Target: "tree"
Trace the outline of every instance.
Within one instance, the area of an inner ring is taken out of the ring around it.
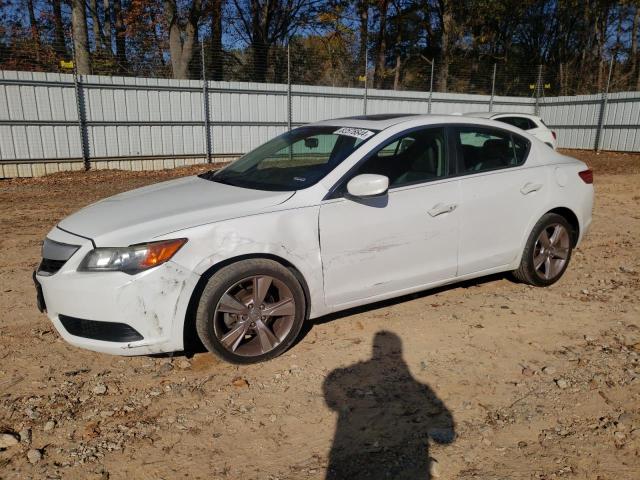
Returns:
[[[213,69],[213,73],[211,79],[218,81],[223,79],[224,75],[224,61],[222,43],[222,33],[223,29],[222,20],[222,0],[211,0],[210,5],[211,5],[209,14],[211,18],[211,30],[210,55],[209,55]]]
[[[101,22],[99,16],[98,5],[97,0],[89,0],[89,9],[91,16],[92,22],[92,26],[95,48],[96,50],[100,49],[104,49],[104,37],[102,31]]]
[[[636,76],[636,82],[635,89],[640,91],[640,62],[638,45],[639,43],[640,15],[640,6],[636,5],[634,8],[633,21],[631,31],[630,54],[629,53],[630,60],[631,74]]]
[[[193,56],[194,50],[194,45],[197,41],[198,24],[202,10],[202,0],[192,0],[190,7],[186,15],[181,15],[177,5],[176,0],[164,0],[164,5],[169,33],[169,47],[173,74],[173,78],[182,79],[189,78],[189,66]]]
[[[121,0],[113,0],[113,13],[115,20],[114,26],[115,30],[116,60],[118,67],[119,73],[127,73],[129,69],[128,66],[128,62],[126,50],[126,25],[124,19],[124,13]]]
[[[378,0],[377,5],[379,20],[379,26],[377,38],[375,46],[375,59],[374,84],[376,88],[382,88],[382,84],[385,75],[386,45],[386,29],[388,9],[390,0]]]
[[[39,55],[41,49],[40,32],[36,17],[35,16],[35,12],[33,0],[27,0],[27,7],[29,18],[31,33],[32,38],[37,49],[37,54]]]
[[[91,74],[87,26],[85,6],[84,0],[71,0],[72,14],[73,39],[76,67],[77,74]]]
[[[104,38],[104,43],[106,50],[110,53],[112,53],[112,27],[111,18],[112,12],[111,7],[110,0],[103,0],[104,24],[103,32]]]
[[[53,48],[57,54],[59,60],[64,59],[68,59],[68,54],[65,37],[61,5],[61,0],[51,0],[54,26]]]
[[[605,87],[610,62],[613,57],[612,82],[613,89],[640,89],[640,0],[212,0],[0,0],[0,68],[18,70],[59,71],[60,60],[69,59],[73,45],[79,73],[120,74],[158,77],[199,78],[201,73],[200,39],[205,48],[204,59],[209,79],[220,80],[284,81],[286,74],[286,47],[290,42],[295,81],[328,85],[363,85],[357,81],[371,63],[376,88],[425,89],[430,85],[431,63],[435,59],[435,89],[457,92],[490,93],[493,65],[497,63],[496,94],[530,95],[529,85],[536,81],[539,64],[543,64],[544,83],[551,85],[548,94],[577,94],[598,92]],[[72,26],[73,44],[67,44],[68,26]]]
[[[452,50],[456,37],[454,29],[455,25],[453,11],[453,0],[438,0],[437,11],[439,22],[439,46],[438,67],[436,77],[437,90],[444,92],[448,91],[448,85],[449,69],[452,57]]]
[[[247,42],[251,52],[252,62],[252,76],[254,81],[265,82],[269,65],[269,56],[271,48],[279,42],[284,43],[292,36],[300,25],[311,18],[313,12],[311,0],[232,0],[234,16],[238,19],[235,29],[240,38]]]
[[[367,70],[368,33],[369,13],[369,0],[357,0],[356,7],[359,20],[359,38],[358,59],[357,64],[358,66],[357,75],[365,75]]]

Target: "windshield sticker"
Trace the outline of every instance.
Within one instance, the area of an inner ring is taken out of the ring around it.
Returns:
[[[374,132],[366,129],[348,127],[344,127],[337,130],[333,133],[337,135],[343,135],[353,137],[364,140],[374,135]]]

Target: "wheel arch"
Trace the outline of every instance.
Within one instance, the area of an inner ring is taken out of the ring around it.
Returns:
[[[580,237],[580,223],[579,219],[575,213],[571,208],[564,206],[547,206],[540,209],[538,216],[533,217],[526,229],[525,229],[517,255],[514,259],[512,266],[515,269],[521,263],[522,254],[530,235],[538,221],[546,214],[553,213],[560,215],[568,221],[574,231],[572,237],[572,247],[575,247]]]
[[[302,287],[305,298],[305,320],[309,318],[311,299],[310,291],[306,280],[299,269],[289,261],[284,258],[277,255],[266,253],[256,253],[254,254],[244,254],[228,258],[213,265],[202,274],[191,294],[185,315],[182,332],[184,348],[185,351],[204,351],[204,347],[201,343],[197,334],[195,322],[197,309],[203,290],[208,282],[218,271],[227,266],[244,260],[255,259],[266,259],[274,261],[280,264],[291,271],[299,282]]]
[[[571,226],[573,230],[572,235],[572,247],[576,247],[578,240],[580,237],[580,223],[578,218],[576,214],[570,208],[566,207],[556,207],[546,212],[545,214],[553,213],[562,216]]]

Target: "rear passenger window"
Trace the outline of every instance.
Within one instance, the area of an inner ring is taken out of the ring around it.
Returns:
[[[522,165],[525,161],[529,150],[530,144],[528,140],[510,132],[494,129],[479,127],[462,127],[457,129],[456,138],[460,155],[460,169],[462,173],[473,173]]]
[[[528,130],[533,129],[538,127],[531,119],[524,117],[502,117],[495,120],[512,125],[523,130]]]

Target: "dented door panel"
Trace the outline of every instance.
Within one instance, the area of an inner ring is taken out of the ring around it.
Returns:
[[[340,305],[413,287],[447,280],[455,277],[457,268],[458,216],[456,209],[433,216],[428,212],[438,205],[458,206],[459,200],[459,181],[454,179],[391,190],[386,196],[368,200],[341,199],[328,201],[320,208],[320,233],[326,301],[329,306]]]

